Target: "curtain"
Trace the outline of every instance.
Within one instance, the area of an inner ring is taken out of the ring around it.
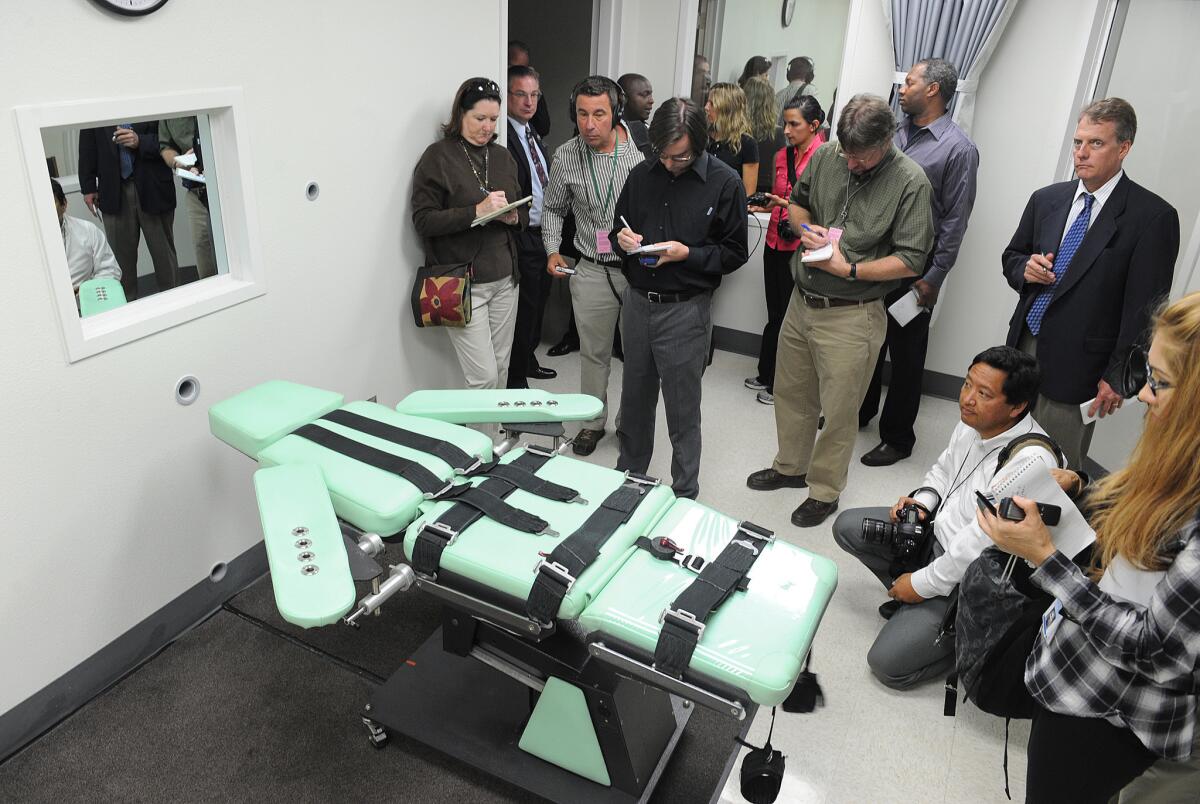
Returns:
[[[899,113],[898,89],[913,64],[924,58],[941,58],[953,64],[959,71],[957,91],[950,107],[952,119],[970,134],[978,82],[1017,4],[1017,0],[882,0],[891,32],[896,66],[892,97],[893,108]]]

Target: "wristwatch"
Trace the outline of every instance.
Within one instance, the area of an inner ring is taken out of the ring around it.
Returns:
[[[849,273],[847,277],[848,281],[857,281],[857,263],[851,263],[850,266]]]

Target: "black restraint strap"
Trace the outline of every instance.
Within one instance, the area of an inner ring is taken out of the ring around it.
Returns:
[[[544,519],[514,507],[505,502],[502,496],[511,493],[512,487],[506,489],[488,480],[477,486],[460,484],[438,498],[447,500],[452,499],[457,503],[470,507],[484,516],[514,529],[533,534],[540,533],[548,533],[548,524]]]
[[[474,473],[474,475],[501,478],[521,490],[543,498],[561,502],[573,502],[577,500],[583,502],[577,490],[540,478],[534,472],[519,465],[522,458],[507,464],[498,464]]]
[[[427,521],[417,536],[413,549],[412,566],[417,573],[427,577],[435,577],[440,566],[440,561],[443,551],[456,539],[458,534],[485,515],[480,507],[487,505],[499,510],[499,505],[526,517],[532,516],[507,505],[502,501],[518,487],[514,483],[499,477],[489,477],[474,488],[469,500],[465,490],[456,497],[456,502],[435,521]],[[549,461],[554,454],[527,451],[509,464],[532,473]],[[542,531],[546,525],[544,520],[534,517],[542,526],[532,532]]]
[[[538,566],[534,582],[526,603],[527,612],[536,622],[549,625],[556,619],[561,603],[577,578],[599,557],[601,547],[631,516],[652,486],[636,482],[626,482],[610,494],[578,529],[561,542]]]
[[[678,679],[687,667],[704,630],[707,619],[742,583],[753,564],[773,538],[772,532],[747,522],[742,522],[731,540],[717,557],[706,564],[698,577],[682,592],[663,613],[660,635],[655,649],[654,664],[656,669]]]
[[[293,431],[292,435],[299,436],[337,453],[398,476],[409,482],[424,494],[434,496],[449,489],[450,483],[440,479],[428,469],[418,463],[369,446],[315,424],[307,424]]]
[[[460,474],[465,474],[478,467],[482,462],[480,458],[470,455],[452,443],[398,427],[387,423],[345,410],[334,410],[321,418],[387,441],[432,455],[442,460]]]

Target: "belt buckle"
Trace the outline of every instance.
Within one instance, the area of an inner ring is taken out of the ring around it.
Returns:
[[[442,522],[438,521],[428,522],[422,528],[423,531],[430,531],[438,537],[446,540],[445,547],[450,547],[456,540],[459,532]]]
[[[565,585],[564,595],[570,591],[576,581],[576,577],[571,575],[568,569],[560,563],[556,562],[550,562],[543,558],[535,565],[534,570],[539,573],[543,572],[557,581]]]
[[[647,291],[646,296],[649,302],[654,303],[662,303],[662,294],[658,292],[652,291]]]
[[[706,623],[700,622],[695,615],[688,611],[681,609],[675,609],[667,608],[660,614],[659,622],[665,624],[666,620],[670,619],[688,630],[693,631],[696,635],[697,641],[699,641],[706,627]]]
[[[805,293],[804,296],[808,306],[818,309],[828,309],[830,306],[830,300],[829,298],[814,294]]]

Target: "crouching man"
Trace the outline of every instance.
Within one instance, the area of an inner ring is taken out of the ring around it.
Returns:
[[[870,569],[888,590],[889,600],[878,609],[886,621],[866,657],[873,674],[888,687],[904,690],[928,678],[944,678],[955,663],[953,638],[936,641],[953,591],[970,563],[991,543],[976,522],[976,491],[987,491],[998,469],[1020,452],[1020,458],[1037,457],[1050,469],[1058,467],[1057,449],[1028,413],[1037,398],[1040,374],[1036,359],[1014,348],[1005,346],[986,349],[973,359],[959,395],[960,418],[947,447],[916,490],[890,507],[848,509],[837,518],[833,531],[836,542]]]

